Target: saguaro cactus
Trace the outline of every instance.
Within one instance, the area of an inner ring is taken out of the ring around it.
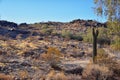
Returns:
[[[93,63],[95,63],[95,58],[97,55],[97,38],[99,33],[98,29],[92,28],[93,40]]]

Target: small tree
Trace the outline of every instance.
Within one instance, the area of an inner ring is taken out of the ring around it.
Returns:
[[[94,2],[96,6],[95,5],[95,10],[98,16],[105,16],[106,19],[107,17],[107,25],[109,30],[108,31],[109,37],[111,40],[112,46],[118,50],[120,50],[120,45],[119,47],[120,43],[120,0],[94,0]],[[117,38],[118,39],[115,38],[116,36]]]
[[[107,16],[105,17],[109,20],[107,21],[116,21],[114,20],[120,21],[120,0],[94,0],[95,5],[96,3],[95,10],[98,16]]]

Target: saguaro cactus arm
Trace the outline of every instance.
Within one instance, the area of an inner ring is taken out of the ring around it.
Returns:
[[[92,33],[94,37],[95,34],[95,30],[96,29],[92,28]]]
[[[98,37],[99,32],[97,28],[96,33],[96,37]]]

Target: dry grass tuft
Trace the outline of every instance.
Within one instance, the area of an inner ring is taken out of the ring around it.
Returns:
[[[100,79],[101,80],[105,80],[112,76],[113,72],[112,74],[112,70],[111,72],[108,67],[102,66],[95,64],[90,64],[85,68],[87,69],[84,69],[82,76],[84,79],[91,80],[96,80]]]
[[[114,75],[120,76],[120,67],[118,67],[120,64],[120,63],[117,62],[114,58],[115,57],[111,57],[104,53],[103,54],[101,50],[101,53],[99,53],[96,60],[97,64],[108,67],[109,69],[109,70],[113,71]]]
[[[89,66],[88,65],[87,69],[88,67],[87,73],[91,73],[91,71],[94,71],[94,73],[96,69],[98,73],[98,71],[102,74],[100,75],[105,75],[106,76],[107,74],[108,77],[112,76],[112,78],[119,77],[120,75],[120,67],[118,67],[120,64],[120,63],[118,63],[116,59],[113,58],[115,57],[112,57],[105,53],[106,52],[102,49],[98,49],[98,54],[96,58],[96,64],[88,64],[93,66],[94,67]],[[97,69],[96,67],[97,64]],[[90,70],[89,68],[90,67]]]
[[[18,72],[19,75],[21,79],[23,79],[28,78],[28,74],[29,75],[27,71],[26,70],[24,71],[22,70]]]

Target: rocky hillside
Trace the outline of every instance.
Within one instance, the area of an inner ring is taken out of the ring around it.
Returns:
[[[87,27],[106,27],[106,25],[102,23],[96,22],[98,21],[88,20],[82,20],[78,19],[76,20],[72,20],[74,21],[64,23],[60,22],[50,22],[52,21],[47,22],[43,22],[32,24],[23,23],[19,24],[19,25],[13,22],[4,21],[0,21],[0,35],[3,35],[9,38],[15,38],[19,35],[21,35],[21,36],[23,39],[31,35],[40,35],[39,31],[37,30],[42,29],[43,26],[45,28],[50,27],[48,28],[52,27],[50,28],[55,29],[59,32],[62,30],[66,29],[69,30],[73,30],[71,31],[75,33],[76,32],[85,31]]]
[[[91,27],[98,27],[100,31],[100,34],[104,34],[103,30],[106,30],[106,26],[105,24],[90,20],[83,20],[77,19],[79,20],[72,20],[74,21],[64,23],[60,22],[43,22],[31,24],[23,23],[19,24],[19,25],[15,23],[6,21],[0,21],[0,80],[89,80],[95,80],[98,78],[101,80],[105,79],[108,80],[120,80],[120,68],[118,67],[120,64],[120,58],[119,51],[114,51],[109,47],[105,47],[108,45],[98,45],[98,52],[99,54],[97,64],[92,64],[91,57],[92,59],[92,45],[90,41],[91,41]],[[99,39],[103,42],[106,41],[106,37],[106,36],[102,35],[100,35]],[[101,36],[105,38],[101,38]]]

